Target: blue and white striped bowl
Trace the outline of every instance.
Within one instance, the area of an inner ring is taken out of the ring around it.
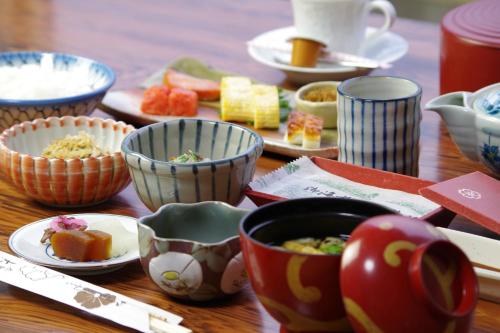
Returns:
[[[0,53],[0,67],[8,66],[13,67],[20,66],[24,64],[40,64],[42,58],[44,54],[52,54],[54,67],[57,70],[67,70],[73,66],[84,64],[89,64],[88,79],[90,85],[95,89],[90,92],[77,95],[59,98],[45,99],[22,100],[10,99],[0,99],[0,133],[15,124],[40,118],[86,115],[93,111],[100,102],[109,88],[115,83],[115,74],[108,66],[90,59],[68,54],[36,52],[26,51],[28,52],[10,52]]]
[[[146,126],[132,133],[125,138],[122,144],[122,152],[130,171],[135,189],[140,198],[149,209],[155,211],[164,204],[173,202],[190,203],[213,200],[226,202],[232,205],[238,204],[243,197],[243,190],[253,177],[257,160],[263,152],[263,140],[258,134],[244,127],[230,123],[196,119],[178,119]],[[195,163],[174,163],[169,160],[184,153],[189,149],[211,160]]]
[[[410,80],[398,77],[380,76],[365,76],[344,81],[338,87],[337,114],[339,161],[403,174],[418,177],[419,144],[421,115],[420,104],[422,90],[418,84]]]

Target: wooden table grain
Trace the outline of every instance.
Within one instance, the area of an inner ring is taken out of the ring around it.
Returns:
[[[65,52],[90,57],[108,64],[116,71],[117,81],[113,89],[132,88],[162,65],[180,56],[193,56],[222,69],[240,73],[264,82],[293,88],[282,73],[254,62],[246,52],[245,42],[260,33],[292,24],[290,2],[281,0],[155,0],[142,1],[126,0],[1,0],[0,5],[0,51],[37,50]],[[87,281],[176,313],[185,318],[184,325],[196,332],[277,332],[278,325],[263,309],[248,286],[240,293],[224,301],[200,305],[177,302],[167,297],[146,277],[138,263],[134,263],[116,272],[98,276],[82,277]],[[69,307],[0,282],[0,332],[119,332],[127,330],[115,324],[101,320]],[[389,70],[377,70],[373,74],[403,76],[419,82],[424,90],[423,103],[438,94],[439,27],[435,24],[399,19],[392,30],[408,40],[410,45],[409,53]],[[440,181],[477,170],[488,173],[480,164],[468,160],[458,152],[439,117],[433,113],[424,111],[421,142],[420,177],[434,181]],[[45,207],[31,200],[2,179],[0,183],[0,249],[9,252],[7,238],[18,228],[35,220],[74,211]],[[137,217],[150,213],[137,197],[132,188],[127,189],[106,203],[78,211],[122,214]],[[476,309],[473,332],[500,332],[500,305],[480,300]],[[279,156],[266,154],[258,160],[256,176],[260,176],[283,165],[289,160]],[[467,221],[457,219],[454,226],[484,233]],[[102,112],[96,111],[96,116],[106,116]]]

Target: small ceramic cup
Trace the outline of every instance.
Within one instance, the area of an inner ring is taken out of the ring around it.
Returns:
[[[338,98],[337,102],[338,112],[337,122],[338,134],[339,161],[398,173],[418,177],[419,142],[421,115],[420,103],[422,90],[418,84],[410,80],[403,78],[383,76],[363,76],[344,81],[338,87]]]
[[[356,54],[361,50],[363,45],[367,45],[371,41],[377,38],[388,30],[392,25],[396,18],[396,13],[394,7],[389,1],[383,0],[292,0],[292,7],[297,37],[308,38],[325,41],[328,50]],[[384,19],[382,26],[373,33],[366,36],[367,20],[368,13],[374,10],[379,11],[383,13]]]
[[[231,206],[222,202],[210,201],[194,204],[168,204],[163,206],[154,214],[140,218],[138,224],[140,259],[144,270],[154,283],[169,295],[177,298],[198,301],[206,301],[236,293],[241,289],[247,280],[238,237],[238,230],[239,222],[248,211]]]

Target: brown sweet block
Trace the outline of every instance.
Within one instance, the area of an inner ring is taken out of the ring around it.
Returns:
[[[64,230],[55,233],[50,239],[55,255],[61,258],[79,262],[88,261],[98,261],[107,259],[110,257],[111,247],[111,235],[101,231],[93,230],[88,231],[70,230]]]
[[[97,261],[109,259],[110,257],[112,241],[112,236],[108,233],[97,230],[86,230],[85,233],[93,237],[93,242],[87,250],[86,257],[88,261]]]

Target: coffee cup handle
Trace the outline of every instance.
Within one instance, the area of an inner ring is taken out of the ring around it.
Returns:
[[[368,13],[374,10],[378,10],[382,12],[385,18],[384,24],[377,30],[369,35],[369,36],[365,38],[364,43],[365,45],[376,39],[384,33],[394,24],[396,17],[396,11],[393,5],[389,1],[385,0],[375,0],[367,3],[364,10]]]

